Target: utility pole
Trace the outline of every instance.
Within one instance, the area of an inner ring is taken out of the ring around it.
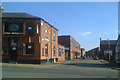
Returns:
[[[93,48],[93,57],[95,57],[94,50]]]
[[[110,50],[110,40],[108,38],[108,42],[109,52],[109,62],[110,60],[110,53],[111,55]]]

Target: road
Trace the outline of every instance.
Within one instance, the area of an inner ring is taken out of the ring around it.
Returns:
[[[3,64],[2,71],[3,69],[2,74],[3,78],[117,78],[118,76],[118,71],[110,68],[108,67],[104,64],[100,62],[102,60],[93,60],[87,59],[85,60],[77,60],[69,61],[69,63],[61,64],[56,64],[48,65],[50,64],[41,65],[37,64],[39,65],[27,64],[13,64],[15,65],[9,64]]]

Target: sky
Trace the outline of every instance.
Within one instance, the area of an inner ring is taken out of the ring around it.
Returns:
[[[4,8],[4,12],[17,12],[24,13],[22,12],[28,13],[32,15],[37,16],[42,18],[46,21],[48,22],[59,30],[58,33],[58,35],[71,35],[75,40],[81,44],[81,47],[86,49],[86,51],[96,47],[99,47],[100,41],[100,37],[104,40],[110,39],[111,40],[116,40],[118,36],[118,3],[116,2],[20,2],[6,2],[2,3]]]

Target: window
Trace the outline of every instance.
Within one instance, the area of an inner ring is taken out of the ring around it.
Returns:
[[[48,28],[49,27],[45,26],[45,38],[49,39],[48,38]]]
[[[39,32],[38,23],[36,27],[37,29],[37,35]]]
[[[45,56],[48,56],[48,44],[45,44]]]
[[[56,34],[54,30],[54,41],[56,41]]]
[[[62,49],[62,55],[64,53],[64,49]]]
[[[59,52],[58,50],[59,53],[58,56],[61,56],[61,48],[59,48]]]
[[[44,56],[44,48],[42,48],[42,56]]]
[[[29,55],[33,55],[34,53],[34,43],[26,43],[26,54]]]
[[[7,48],[3,48],[2,53],[3,55],[7,55]]]
[[[44,26],[44,23],[41,23],[41,26]]]
[[[19,54],[22,55],[24,54],[24,48],[20,48],[19,50]]]
[[[30,26],[29,25],[28,30],[32,30],[32,27]]]
[[[54,48],[54,56],[56,56],[55,50],[56,52],[55,45]]]
[[[13,22],[9,21],[11,22],[5,22],[4,31],[5,32],[23,32],[23,22]]]
[[[34,26],[36,26],[32,23],[26,23],[26,35],[29,36],[33,36],[34,34]]]

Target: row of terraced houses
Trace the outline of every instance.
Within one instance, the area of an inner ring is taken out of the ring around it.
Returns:
[[[80,44],[76,41],[70,35],[66,35],[58,36],[58,29],[57,29],[53,26],[41,18],[25,13],[4,13],[3,11],[2,16],[2,60],[5,62],[11,62],[26,63],[40,63],[50,61],[54,62],[57,61],[63,61],[67,60],[76,59],[81,57],[81,51]]]

